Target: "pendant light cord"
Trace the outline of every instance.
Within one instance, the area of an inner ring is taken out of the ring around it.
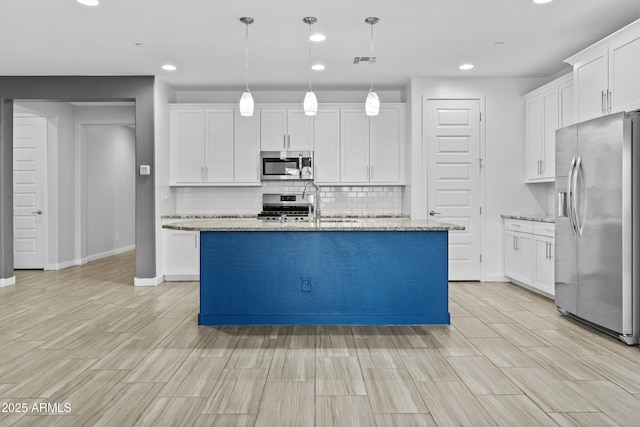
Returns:
[[[370,92],[373,91],[374,82],[373,73],[373,66],[375,62],[374,51],[374,29],[373,31],[374,22],[371,22],[371,32],[370,39],[371,49],[370,64],[372,67],[370,70],[371,85]]]
[[[312,91],[312,87],[311,80],[312,76],[311,69],[311,39],[310,41],[311,33],[311,28],[312,24],[310,21],[309,23],[308,45],[308,65],[309,87],[309,91]]]
[[[249,59],[248,48],[249,50],[248,44],[249,46],[248,39],[248,32],[249,24],[247,21],[245,24],[246,29],[245,30],[245,77],[246,91],[249,92],[248,79],[248,73],[249,65],[248,63]]]

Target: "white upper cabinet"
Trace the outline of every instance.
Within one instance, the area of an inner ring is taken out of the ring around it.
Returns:
[[[322,184],[339,183],[341,175],[341,146],[340,123],[340,109],[336,108],[332,109],[323,108],[314,116],[314,128],[313,137],[315,150],[314,151],[315,171],[314,173],[315,181]]]
[[[239,109],[235,109],[234,156],[233,162],[234,170],[234,182],[239,184],[244,183],[255,184],[260,182],[260,114],[255,113],[251,116],[241,116]]]
[[[261,150],[266,151],[283,151],[287,150],[302,151],[308,151],[313,150],[313,116],[306,116],[301,107],[297,108],[268,108],[266,107],[261,109],[260,114],[261,123],[260,132]]]
[[[170,180],[172,185],[260,185],[258,165],[259,159],[259,118],[255,113],[253,117],[244,118],[240,116],[238,110],[232,107],[209,105],[171,105],[170,110]]]
[[[204,108],[192,109],[190,108],[170,109],[170,174],[172,182],[181,183],[196,183],[203,182],[204,178],[204,165],[203,161],[204,157],[205,124],[205,112]]]
[[[601,116],[618,112],[635,110],[640,108],[640,81],[637,77],[637,70],[640,65],[640,20],[638,20],[566,60],[573,67],[574,81],[575,113],[578,122]]]
[[[342,151],[341,179],[342,183],[357,184],[364,184],[371,183],[395,185],[402,183],[401,160],[403,151],[404,131],[404,109],[397,107],[381,107],[379,115],[375,116],[367,116],[363,108],[341,109],[341,131]]]
[[[537,182],[549,182],[555,180],[555,134],[556,130],[573,122],[573,92],[572,77],[570,73],[526,95],[525,94],[526,110],[526,182],[532,183]]]

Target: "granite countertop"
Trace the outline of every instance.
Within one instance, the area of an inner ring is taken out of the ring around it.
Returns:
[[[170,214],[166,215],[162,215],[160,219],[243,219],[250,218],[254,219],[258,216],[255,214]],[[408,215],[402,214],[334,214],[336,215],[328,214],[323,214],[322,218],[338,219],[343,218],[347,218],[352,219],[352,218],[375,219],[394,219],[409,218]]]
[[[422,220],[414,220],[407,218],[343,218],[323,218],[319,225],[312,221],[266,221],[253,218],[225,218],[193,220],[166,224],[162,228],[187,231],[435,231],[464,230],[465,227],[426,219]]]
[[[500,215],[502,218],[513,219],[532,221],[541,222],[551,223],[555,223],[555,217],[539,215],[519,215],[505,214]]]

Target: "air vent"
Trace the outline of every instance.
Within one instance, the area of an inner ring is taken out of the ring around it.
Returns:
[[[373,57],[367,56],[356,57],[358,56],[354,57],[353,64],[358,64],[361,62],[375,63],[377,58],[374,55]]]

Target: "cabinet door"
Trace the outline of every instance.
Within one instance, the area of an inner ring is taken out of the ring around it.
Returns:
[[[400,151],[400,113],[398,109],[390,108],[380,109],[379,115],[370,117],[370,181],[378,183],[396,183],[400,181],[399,155]]]
[[[540,160],[542,159],[543,135],[543,102],[541,97],[535,97],[527,101],[526,106],[526,123],[527,133],[526,137],[527,149],[527,180],[538,180],[540,177]]]
[[[170,163],[170,178],[172,182],[181,183],[202,182],[204,177],[204,152],[205,130],[205,116],[204,109],[172,109],[170,115],[170,150],[171,154]]]
[[[362,183],[369,182],[369,119],[366,115],[364,109],[341,109],[341,172],[342,182],[349,183]]]
[[[254,112],[253,116],[246,117],[241,115],[239,109],[235,109],[235,115],[234,166],[234,181],[238,183],[260,183],[260,114]]]
[[[640,37],[639,37],[610,46],[609,76],[610,100],[611,113],[636,110],[640,108],[640,81],[638,70],[640,67]]]
[[[578,122],[601,116],[606,114],[606,96],[608,88],[608,57],[607,50],[602,50],[581,63],[574,65],[574,85],[575,107]]]
[[[167,280],[196,280],[199,275],[199,233],[197,232],[163,229],[165,276],[167,276]]]
[[[232,108],[226,109],[206,109],[205,114],[205,172],[205,182],[233,182],[234,176],[234,112]]]
[[[518,254],[516,249],[516,245],[517,233],[510,231],[504,231],[504,272],[505,276],[516,279],[518,279],[519,275],[520,264]]]
[[[559,108],[558,91],[556,87],[555,89],[542,95],[543,112],[543,130],[542,153],[540,167],[540,176],[544,179],[555,179],[555,133],[559,126]]]
[[[318,112],[314,118],[314,147],[315,171],[314,177],[316,182],[325,183],[333,183],[340,182],[340,174],[341,164],[340,151],[341,147],[340,126],[340,109],[323,109]]]
[[[288,149],[296,151],[310,151],[314,149],[313,136],[313,130],[314,116],[309,116],[305,115],[303,110],[289,109],[287,112],[287,127]]]
[[[261,149],[264,151],[281,151],[287,149],[287,141],[286,137],[287,133],[287,109],[278,109],[264,108],[260,110],[260,137]]]
[[[553,255],[554,239],[549,237],[534,235],[534,259],[532,285],[535,288],[546,293],[547,294],[554,295],[554,260]]]
[[[571,82],[562,84],[558,87],[559,93],[559,110],[560,114],[559,121],[559,128],[565,127],[576,123],[574,104],[575,101],[573,79]]]
[[[519,279],[523,284],[531,285],[533,277],[533,235],[518,232],[516,242],[516,250],[518,254],[519,262]]]

